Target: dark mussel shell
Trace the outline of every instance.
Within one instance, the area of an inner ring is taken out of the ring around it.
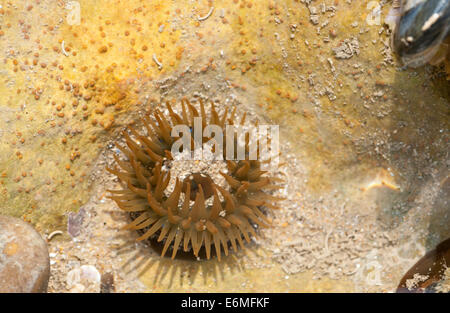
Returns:
[[[450,238],[440,243],[434,250],[429,252],[416,263],[404,276],[400,282],[396,292],[400,293],[422,293],[433,292],[435,285],[444,278],[444,272],[450,265]],[[414,278],[415,274],[423,275],[428,278],[421,281],[412,289],[408,289],[407,285],[407,281]]]
[[[434,56],[443,40],[449,35],[450,27],[450,0],[402,0],[402,12],[395,29],[392,43],[394,51],[402,60],[405,64],[413,67],[420,66],[427,62]]]

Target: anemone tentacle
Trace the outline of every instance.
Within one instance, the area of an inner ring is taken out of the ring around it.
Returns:
[[[244,240],[249,243],[251,236],[257,236],[254,225],[269,227],[271,222],[266,216],[262,207],[277,209],[271,202],[282,200],[263,191],[278,188],[277,179],[267,176],[267,171],[261,170],[262,162],[256,160],[226,161],[228,173],[220,172],[225,180],[225,186],[216,183],[209,176],[202,173],[193,173],[183,181],[176,178],[173,190],[169,193],[170,170],[162,166],[166,160],[173,160],[170,150],[175,139],[171,137],[172,128],[177,125],[185,124],[192,129],[195,117],[200,117],[204,128],[208,123],[218,125],[223,129],[228,125],[244,125],[246,118],[245,113],[238,123],[235,119],[236,107],[230,111],[226,109],[222,115],[218,113],[213,102],[208,117],[203,101],[199,99],[199,110],[186,99],[181,100],[181,115],[177,114],[167,101],[168,116],[164,115],[160,110],[155,110],[152,115],[142,118],[147,134],[141,134],[135,129],[131,127],[124,132],[125,146],[116,145],[124,155],[125,161],[115,156],[116,167],[106,169],[118,177],[123,189],[110,191],[110,198],[115,201],[119,208],[130,213],[133,221],[123,228],[137,230],[141,235],[138,240],[146,240],[153,237],[159,242],[163,241],[162,257],[172,248],[171,258],[175,258],[179,249],[187,251],[192,247],[193,254],[198,257],[200,251],[203,247],[209,260],[213,250],[220,261],[222,252],[228,256],[229,246],[236,252],[238,245],[244,249]],[[245,140],[245,151],[249,151],[249,140]],[[204,143],[212,138],[203,138]],[[226,134],[224,130],[224,143]]]

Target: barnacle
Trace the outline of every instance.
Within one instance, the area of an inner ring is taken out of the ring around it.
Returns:
[[[236,107],[228,117],[228,109],[220,116],[211,101],[211,111],[207,115],[203,101],[199,100],[200,112],[188,100],[184,99],[181,102],[181,116],[174,111],[171,105],[167,102],[168,118],[157,109],[150,115],[143,118],[146,135],[141,134],[130,126],[123,134],[127,147],[117,146],[124,155],[126,160],[122,160],[114,156],[118,167],[106,169],[117,176],[123,186],[122,190],[110,191],[110,198],[114,200],[120,209],[130,213],[132,222],[124,228],[138,231],[141,235],[137,240],[147,240],[154,238],[163,243],[162,256],[171,248],[174,259],[181,245],[184,251],[192,251],[197,258],[201,249],[205,250],[207,259],[211,257],[211,247],[214,246],[217,257],[221,260],[221,250],[227,255],[231,247],[236,251],[239,247],[244,248],[244,240],[250,242],[251,236],[256,236],[255,226],[268,227],[271,223],[264,213],[264,208],[277,209],[272,203],[281,199],[262,191],[279,188],[278,179],[267,176],[267,171],[262,170],[262,161],[248,158],[249,144],[249,135],[245,141],[246,157],[242,160],[233,160],[221,161],[226,163],[227,173],[220,171],[225,183],[217,184],[207,173],[191,173],[182,181],[177,177],[171,192],[168,187],[172,173],[165,164],[173,159],[171,149],[175,139],[171,135],[173,126],[183,124],[192,128],[196,117],[201,119],[203,128],[206,124],[217,125],[224,129],[226,125],[236,125],[234,119]],[[233,135],[235,148],[239,142]],[[244,126],[245,114],[239,124]],[[211,139],[204,137],[203,143]]]

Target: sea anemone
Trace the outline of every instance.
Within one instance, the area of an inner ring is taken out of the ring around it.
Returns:
[[[173,126],[183,124],[193,128],[195,118],[200,116],[203,128],[208,123],[208,119],[203,102],[199,99],[200,113],[188,100],[184,99],[180,102],[182,109],[180,117],[167,102],[168,118],[157,109],[150,115],[143,118],[146,135],[141,134],[130,126],[123,134],[127,147],[116,145],[126,158],[120,159],[114,155],[118,167],[106,169],[118,177],[123,190],[109,190],[111,199],[115,201],[119,208],[129,213],[132,222],[124,228],[138,231],[141,235],[137,241],[153,239],[163,243],[162,256],[171,248],[174,259],[181,244],[185,252],[192,250],[195,257],[199,258],[199,251],[203,248],[208,260],[211,255],[211,245],[215,245],[215,253],[220,261],[222,248],[226,256],[231,246],[237,252],[237,242],[244,249],[244,240],[250,242],[252,236],[256,236],[256,226],[267,227],[271,224],[264,212],[267,208],[276,209],[272,202],[281,200],[263,191],[281,188],[274,182],[280,182],[277,178],[267,176],[267,171],[262,170],[263,161],[249,159],[249,135],[245,141],[245,160],[232,160],[222,161],[227,172],[220,171],[222,183],[215,182],[208,173],[196,172],[188,173],[182,182],[177,176],[170,192],[171,171],[169,163],[174,160],[171,149],[176,139],[171,136]],[[223,130],[228,125],[234,125],[235,107],[229,117],[227,108],[221,116],[216,110],[212,101],[209,115],[209,125],[219,125]],[[239,124],[244,125],[245,113]],[[203,144],[211,138],[202,138]],[[236,148],[239,141],[235,138],[234,143]]]

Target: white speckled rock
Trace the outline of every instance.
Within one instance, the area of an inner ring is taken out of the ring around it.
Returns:
[[[50,273],[50,268],[48,250],[47,245],[38,232],[31,227],[30,225],[19,219],[7,216],[0,215],[0,293],[11,293],[22,292],[26,293],[35,292],[46,292]]]

